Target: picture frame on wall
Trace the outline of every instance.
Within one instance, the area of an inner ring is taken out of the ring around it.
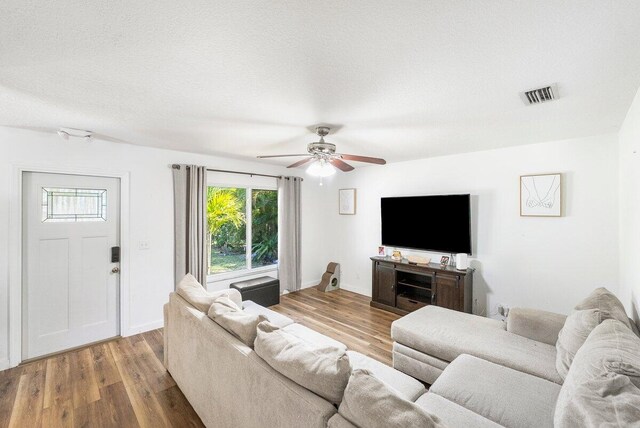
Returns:
[[[562,173],[552,173],[550,174],[544,174],[526,175],[520,176],[520,216],[525,217],[562,217]]]
[[[339,215],[356,215],[356,188],[348,188],[346,189],[339,189]]]

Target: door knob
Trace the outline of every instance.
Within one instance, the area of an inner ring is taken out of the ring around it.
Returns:
[[[118,267],[113,267],[111,271],[111,273],[118,273],[120,272],[120,268]]]

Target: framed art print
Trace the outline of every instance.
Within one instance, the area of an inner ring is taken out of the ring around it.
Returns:
[[[339,189],[339,215],[355,215],[356,211],[356,188],[350,188],[348,189]]]
[[[525,175],[520,177],[520,216],[545,217],[560,217],[562,214],[562,178],[559,172],[554,174]]]

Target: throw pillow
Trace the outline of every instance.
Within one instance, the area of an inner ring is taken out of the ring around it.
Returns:
[[[576,355],[559,395],[554,416],[555,427],[618,425],[616,426],[629,426],[640,421],[640,339],[622,323],[613,319],[604,321],[594,329]]]
[[[224,296],[216,299],[209,308],[208,315],[211,319],[240,340],[248,346],[253,347],[256,337],[257,325],[262,322],[268,320],[263,314],[253,314],[245,312],[230,299]]]
[[[620,300],[605,288],[601,287],[596,289],[588,296],[575,306],[574,311],[569,316],[559,334],[556,344],[557,353],[556,358],[556,369],[561,378],[565,379],[574,357],[592,330],[603,321],[607,319],[616,319],[628,328],[632,329],[630,321]]]
[[[633,384],[640,388],[640,338],[618,321],[612,319],[604,321],[594,329],[576,355],[570,371],[571,378],[566,380],[571,380],[575,385],[599,376],[605,376],[609,373],[615,373],[629,377]]]
[[[589,309],[587,310],[574,310],[567,318],[563,327],[558,334],[558,339],[556,343],[556,369],[561,378],[565,379],[574,358],[576,354],[594,328],[600,324],[602,320],[602,313],[596,309]]]
[[[340,415],[359,428],[396,428],[415,427],[436,428],[445,427],[438,417],[427,412],[414,403],[404,399],[395,394],[381,381],[373,376],[368,370],[356,369],[351,375],[338,411]]]
[[[602,313],[602,320],[609,319],[617,319],[631,330],[631,324],[628,318],[623,305],[618,298],[604,287],[600,287],[595,290],[575,307],[574,310],[597,309]]]
[[[268,322],[261,322],[257,328],[257,337],[255,343],[255,350],[258,355],[277,371],[298,384],[335,404],[340,403],[351,372],[350,362],[345,350],[331,345],[313,344],[287,332]]]

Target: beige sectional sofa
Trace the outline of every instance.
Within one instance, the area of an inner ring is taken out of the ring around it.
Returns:
[[[357,352],[346,351],[352,374],[339,401],[322,398],[316,368],[290,371],[291,367],[301,367],[297,361],[284,359],[284,366],[265,362],[259,342],[273,329],[316,346],[316,350],[345,348],[343,344],[294,322],[289,318],[249,301],[243,302],[235,290],[226,290],[210,295],[202,289],[193,306],[185,293],[172,293],[165,307],[165,366],[207,427],[330,427],[334,428],[407,427],[523,427],[628,426],[640,423],[640,339],[629,320],[602,308],[573,313],[569,317],[530,309],[512,309],[507,323],[430,306],[403,317],[392,324],[394,369]],[[244,319],[249,313],[269,320],[258,324],[254,350],[209,317],[204,310],[219,295],[236,303]],[[566,343],[568,349],[576,345],[579,350],[557,358],[555,341],[574,339],[569,324],[579,331],[577,345],[574,340]],[[594,380],[605,397],[584,394]],[[561,376],[555,367],[566,360],[572,368]],[[564,320],[582,322],[583,318],[597,321],[592,325],[574,325]],[[312,364],[325,353],[318,352],[311,358]],[[429,391],[416,378],[431,384]],[[277,347],[276,357],[286,354]],[[364,379],[374,383],[357,383]]]

